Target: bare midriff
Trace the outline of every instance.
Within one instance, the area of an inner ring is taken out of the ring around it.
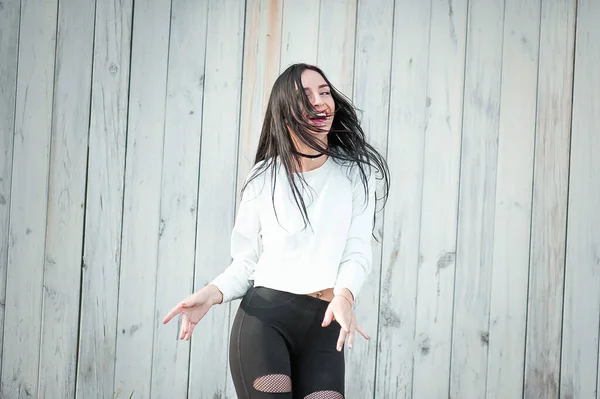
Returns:
[[[329,302],[334,298],[334,292],[333,288],[329,288],[315,292],[307,294],[309,296],[313,297]]]

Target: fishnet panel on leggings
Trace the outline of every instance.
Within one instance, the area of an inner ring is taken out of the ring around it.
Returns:
[[[254,382],[253,387],[258,391],[268,393],[288,393],[292,391],[291,386],[291,381],[290,377],[284,374],[273,374],[257,378]]]
[[[304,399],[344,399],[343,395],[340,393],[336,391],[320,391],[312,393],[311,394],[307,396],[306,395]]]

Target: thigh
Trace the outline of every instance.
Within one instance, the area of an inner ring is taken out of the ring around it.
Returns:
[[[294,357],[292,361],[292,378],[294,385],[294,399],[344,399],[344,391],[345,367],[344,352],[336,351],[336,345],[340,330],[339,324],[333,321],[329,327],[321,327],[320,322],[322,318],[317,318],[318,323],[314,324],[301,349]]]
[[[232,377],[238,398],[242,399],[283,398],[292,398],[291,389],[291,370],[290,357],[285,338],[270,321],[269,317],[262,317],[269,309],[262,310],[248,309],[247,305],[254,292],[251,290],[238,309],[232,328],[230,343],[230,365]]]

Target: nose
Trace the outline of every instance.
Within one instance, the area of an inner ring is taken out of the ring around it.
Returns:
[[[320,93],[317,93],[313,94],[311,101],[313,107],[316,108],[319,106],[324,104],[323,100],[319,94]]]

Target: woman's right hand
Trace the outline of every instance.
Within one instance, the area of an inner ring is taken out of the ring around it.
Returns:
[[[206,314],[213,305],[221,303],[223,299],[223,295],[215,285],[208,285],[195,293],[189,296],[179,303],[167,314],[163,320],[163,324],[168,323],[172,318],[181,313],[181,329],[179,339],[185,340],[189,340],[196,325]]]

